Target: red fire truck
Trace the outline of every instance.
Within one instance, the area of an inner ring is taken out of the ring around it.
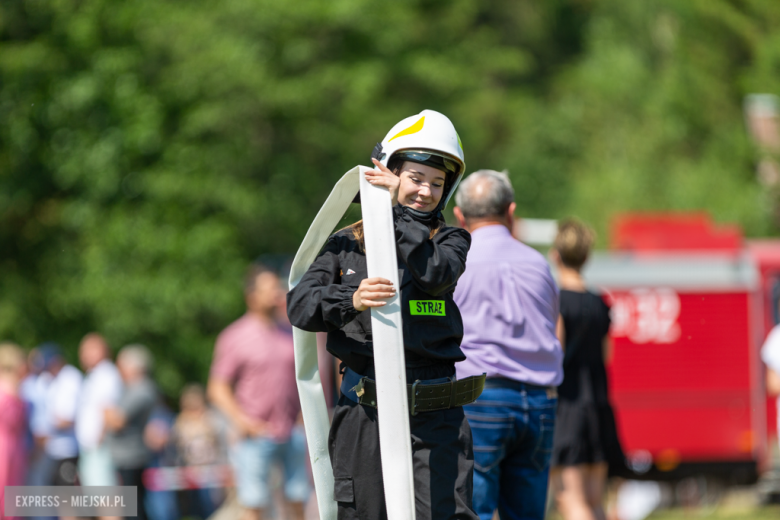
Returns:
[[[693,474],[720,474],[735,482],[751,482],[770,468],[770,443],[777,443],[776,399],[767,397],[765,389],[765,370],[759,355],[765,337],[778,320],[780,292],[780,240],[745,241],[738,227],[714,225],[706,214],[629,215],[618,218],[613,227],[609,252],[595,252],[583,274],[589,285],[600,288],[612,305],[613,356],[609,364],[611,395],[623,447],[632,468],[652,479],[674,479]]]

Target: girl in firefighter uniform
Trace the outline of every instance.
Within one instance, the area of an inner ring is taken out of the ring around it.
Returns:
[[[376,169],[366,172],[366,179],[374,185],[385,187],[391,192],[399,273],[399,288],[384,278],[367,278],[362,221],[335,233],[295,288],[288,295],[288,313],[293,326],[312,332],[327,332],[327,350],[341,360],[343,380],[330,431],[329,442],[339,519],[385,519],[386,515],[379,447],[375,375],[382,367],[374,367],[370,308],[386,305],[385,300],[400,291],[414,475],[416,519],[478,519],[471,508],[473,460],[471,433],[461,405],[473,402],[482,391],[484,376],[455,381],[455,362],[465,359],[460,347],[463,331],[461,316],[451,296],[463,271],[471,237],[465,230],[447,226],[441,212],[456,189],[465,169],[462,147],[451,121],[441,114],[428,110],[397,123],[371,155]],[[379,161],[387,157],[387,167]]]

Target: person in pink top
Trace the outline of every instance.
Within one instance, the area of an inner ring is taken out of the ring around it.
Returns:
[[[19,385],[25,374],[25,356],[23,352],[18,346],[8,343],[2,343],[0,347],[0,492],[6,486],[19,486],[23,484],[26,467],[25,460],[24,438],[26,425],[26,415],[25,406],[18,394]],[[0,493],[0,518],[5,506],[2,491]]]
[[[260,265],[253,265],[249,269],[245,285],[246,313],[222,332],[217,339],[208,385],[208,395],[213,404],[224,413],[233,425],[240,438],[231,449],[238,499],[243,509],[242,520],[262,520],[272,497],[269,485],[270,467],[276,463],[282,467],[284,475],[284,492],[292,518],[303,520],[304,504],[309,495],[310,486],[306,460],[305,438],[302,429],[296,425],[300,410],[295,376],[293,342],[291,333],[280,326],[276,319],[280,306],[284,306],[284,293],[278,276],[272,271]]]

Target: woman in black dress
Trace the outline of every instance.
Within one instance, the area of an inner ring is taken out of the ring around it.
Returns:
[[[568,520],[604,519],[603,499],[609,460],[619,447],[612,410],[609,402],[605,361],[609,356],[610,344],[608,334],[610,323],[609,309],[600,296],[587,290],[580,272],[587,259],[594,237],[593,232],[579,221],[570,219],[561,222],[553,247],[552,258],[557,267],[560,290],[560,316],[558,326],[558,335],[564,350],[564,381],[558,389],[559,398],[552,460],[551,478],[559,511]]]

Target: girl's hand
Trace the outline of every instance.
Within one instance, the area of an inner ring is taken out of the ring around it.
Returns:
[[[361,312],[371,307],[380,307],[386,305],[387,301],[379,301],[379,300],[393,297],[397,292],[390,281],[386,279],[378,277],[368,278],[362,280],[358,288],[353,295],[353,305],[355,309]]]
[[[398,198],[398,192],[400,184],[400,178],[396,176],[393,172],[383,165],[376,159],[372,157],[372,161],[378,169],[372,170],[367,170],[365,173],[366,178],[372,185],[386,187],[390,193],[393,207],[397,204]]]

